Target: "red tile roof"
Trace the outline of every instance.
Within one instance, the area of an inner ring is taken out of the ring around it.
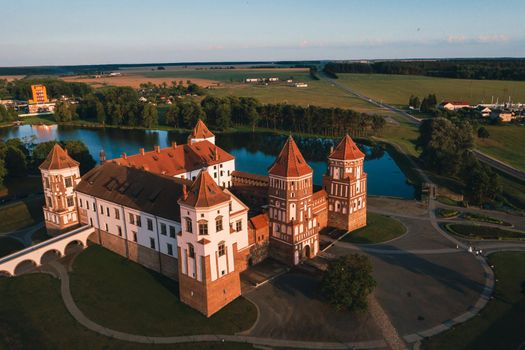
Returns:
[[[449,103],[453,105],[471,105],[468,102],[464,101],[444,101],[443,100],[442,105],[450,104]]]
[[[310,174],[313,172],[302,155],[291,135],[290,136],[273,164],[269,169],[269,174],[284,177],[298,177]]]
[[[349,160],[354,160],[364,158],[365,154],[362,152],[360,150],[354,142],[349,135],[346,135],[337,146],[333,152],[329,156],[330,159]]]
[[[154,174],[143,170],[120,166],[111,162],[107,162],[94,168],[82,176],[80,183],[76,187],[77,192],[86,194],[111,202],[165,218],[180,222],[180,210],[175,200],[179,198],[183,195],[183,189],[184,185],[191,185],[191,181],[183,179]]]
[[[39,167],[39,169],[44,170],[52,170],[70,168],[79,166],[78,162],[74,160],[68,155],[67,150],[65,150],[57,143],[56,143],[44,161]]]
[[[254,228],[256,230],[264,228],[269,226],[269,219],[268,214],[264,213],[255,216],[249,219],[249,223],[253,229]]]
[[[230,200],[230,196],[224,192],[215,182],[211,177],[207,171],[203,170],[196,179],[187,193],[179,201],[179,203],[198,208],[206,207],[210,207]]]
[[[204,122],[200,119],[199,118],[196,125],[193,129],[191,134],[190,134],[189,138],[193,138],[200,139],[207,138],[215,136],[207,127]]]
[[[232,155],[210,142],[206,140],[191,144],[177,145],[170,147],[119,158],[113,160],[116,164],[143,169],[154,173],[173,176],[200,169],[204,167],[235,159]]]

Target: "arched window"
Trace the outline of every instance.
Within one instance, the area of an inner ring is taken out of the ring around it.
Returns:
[[[215,220],[216,228],[216,232],[219,232],[223,230],[223,221],[222,216],[217,216]]]
[[[188,243],[188,256],[191,258],[195,258],[195,254],[194,247],[192,244]]]

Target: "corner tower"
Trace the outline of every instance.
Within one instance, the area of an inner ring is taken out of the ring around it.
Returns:
[[[346,135],[328,157],[328,169],[327,173],[323,178],[323,185],[328,195],[328,226],[334,227],[340,229],[350,231],[366,226],[367,177],[363,167],[365,155],[359,149],[350,136]]]
[[[213,144],[215,144],[215,136],[207,127],[204,122],[200,119],[199,118],[196,125],[193,129],[191,133],[188,137],[188,144],[190,144],[207,140]]]
[[[277,259],[292,265],[296,265],[304,258],[311,258],[317,255],[319,247],[319,239],[317,219],[312,213],[313,171],[304,159],[292,137],[290,135],[277,158],[269,170],[269,210],[270,232],[270,254]]]
[[[66,231],[66,230],[79,224],[78,216],[76,195],[74,189],[80,180],[79,163],[71,158],[68,154],[59,144],[55,144],[45,160],[39,167],[41,173],[43,184],[45,200],[44,208],[43,208],[45,224],[49,234],[55,236]]]
[[[184,190],[183,197],[178,201],[181,212],[181,223],[182,229],[177,238],[178,252],[178,263],[179,285],[181,301],[209,317],[239,296],[241,292],[239,271],[235,269],[235,258],[238,249],[238,245],[236,232],[244,228],[240,226],[236,228],[230,226],[230,211],[231,195],[220,188],[206,171],[201,171],[198,177],[192,185],[189,191]]]

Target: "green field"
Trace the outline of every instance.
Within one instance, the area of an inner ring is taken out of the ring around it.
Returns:
[[[71,292],[78,306],[88,318],[111,329],[144,335],[169,336],[196,334],[231,334],[248,329],[255,321],[257,314],[255,306],[241,296],[208,319],[179,300],[178,283],[128,260],[99,246],[92,246],[79,255],[75,261],[71,278]]]
[[[42,197],[35,197],[30,199],[19,201],[0,207],[0,234],[18,230],[35,224],[43,220],[43,215],[42,211],[43,201]]]
[[[115,350],[119,349],[136,350],[180,350],[184,349],[193,350],[218,349],[224,350],[251,349],[249,345],[233,343],[208,343],[161,345],[151,345],[125,342],[117,340],[92,332],[74,320],[65,307],[60,294],[60,281],[48,275],[42,274],[31,274],[0,280],[0,334],[0,349],[37,349],[41,350],[70,349],[88,350],[97,349]]]
[[[455,327],[448,331],[424,341],[422,348],[427,350],[456,349],[488,350],[493,349],[521,349],[524,343],[523,322],[525,318],[525,252],[505,252],[489,255],[489,263],[494,266],[496,280],[496,284],[494,296],[480,314],[465,323]]]
[[[17,240],[9,237],[0,237],[0,257],[3,257],[11,254],[24,248],[23,244]]]
[[[482,139],[476,138],[476,147],[483,152],[509,164],[520,170],[525,171],[525,127],[514,125],[496,125],[492,126],[484,126],[488,129],[490,136],[486,139]]]
[[[359,244],[374,244],[388,241],[403,235],[406,231],[405,226],[399,221],[388,216],[369,212],[367,214],[367,226],[350,233],[343,238],[343,241]]]
[[[460,100],[475,104],[484,102],[489,104],[493,96],[495,102],[498,97],[500,102],[508,100],[509,96],[515,101],[525,102],[525,82],[517,81],[482,80],[452,79],[405,75],[361,74],[338,74],[338,82],[367,96],[386,103],[398,106],[407,106],[410,95],[416,95],[421,98],[431,93],[435,93],[438,101],[447,100]]]

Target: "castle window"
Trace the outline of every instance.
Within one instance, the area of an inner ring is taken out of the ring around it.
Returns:
[[[136,231],[132,231],[132,235],[134,243],[135,242],[137,242],[137,233]]]
[[[92,209],[93,207],[93,212],[96,212],[96,204],[94,201],[93,205]]]
[[[52,202],[50,197],[46,197],[46,203],[49,208],[53,207],[52,206]]]
[[[167,249],[168,255],[173,256],[173,248],[172,244],[168,243],[167,245]]]
[[[167,235],[167,228],[166,224],[162,223],[160,225],[160,233],[163,235]]]
[[[122,236],[122,227],[117,225],[118,234],[121,238]]]
[[[65,180],[65,186],[69,188],[70,187],[72,187],[72,178],[70,177],[66,177]]]
[[[73,196],[69,196],[68,198],[67,196],[67,206],[70,207],[74,206],[74,201]]]
[[[232,209],[232,204],[230,201],[229,206],[229,210],[231,213]]]
[[[135,223],[135,219],[134,214],[130,213],[129,214],[129,223],[134,225]]]
[[[136,225],[139,227],[141,227],[141,218],[138,214],[136,217]]]
[[[50,188],[50,182],[48,177],[46,177],[44,178],[45,182],[45,186],[46,188]]]
[[[149,231],[153,231],[153,223],[151,219],[149,218],[147,218],[147,228]]]
[[[236,223],[236,231],[238,232],[242,230],[242,220],[238,220]]]
[[[82,209],[83,205],[83,202],[81,198],[79,200],[79,205]]]
[[[192,221],[191,218],[186,217],[185,219],[186,227],[186,231],[190,233],[193,233],[192,225]]]
[[[199,230],[199,235],[208,235],[208,226],[207,222],[202,222],[198,224]]]
[[[109,232],[108,224],[106,222],[105,227],[105,231],[108,232]]]
[[[219,232],[223,230],[223,222],[222,217],[218,217],[215,219],[216,227],[216,232]]]
[[[223,241],[219,243],[218,248],[218,253],[219,257],[224,256],[225,254],[225,245],[224,241]]]
[[[115,219],[120,220],[120,211],[116,208],[114,208],[115,215]]]
[[[110,216],[110,208],[108,207],[106,207],[106,213],[109,218]]]
[[[188,254],[190,258],[195,258],[195,253],[194,248],[192,244],[188,244]]]
[[[100,214],[104,215],[102,214],[104,214],[104,209],[102,205],[100,205]]]
[[[150,238],[150,247],[151,249],[155,249],[155,240],[154,238]]]
[[[170,236],[171,238],[175,238],[176,233],[175,228],[175,227],[170,225],[169,228]]]

